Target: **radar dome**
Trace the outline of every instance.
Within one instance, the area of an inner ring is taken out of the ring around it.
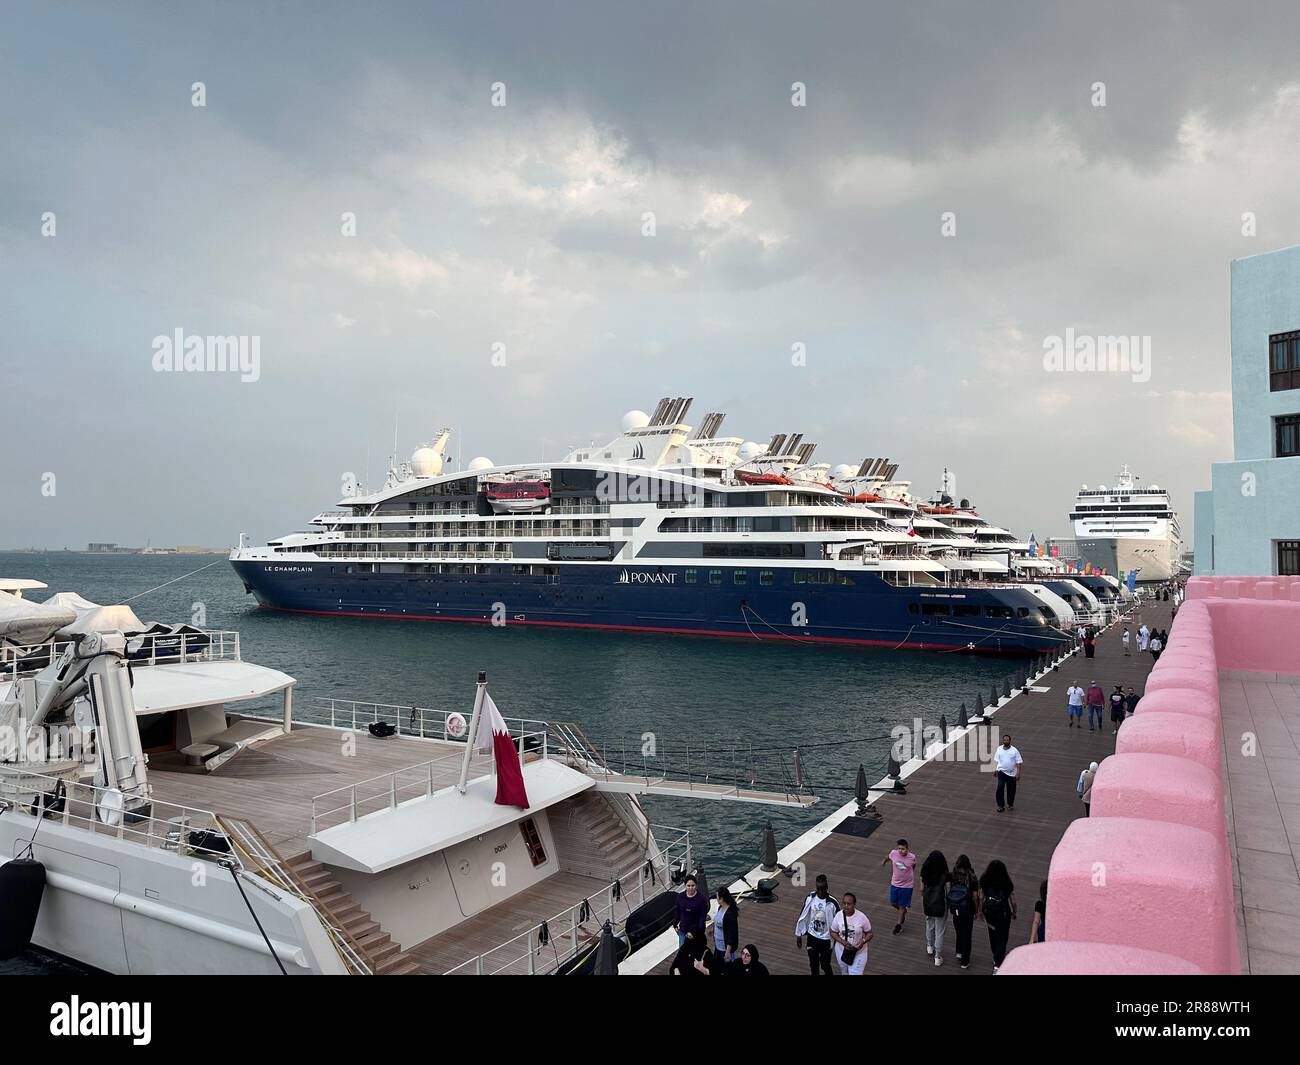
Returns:
[[[438,476],[442,471],[445,457],[433,448],[426,445],[418,448],[411,454],[410,466],[414,476],[422,478]]]
[[[635,409],[627,412],[623,417],[621,423],[623,432],[646,427],[650,422],[650,416],[643,411]]]
[[[468,472],[480,472],[494,467],[493,461],[489,458],[483,456],[479,456],[474,458],[468,463]]]
[[[831,471],[834,478],[841,479],[851,477],[856,473],[856,468],[848,464],[839,464]]]
[[[747,441],[739,448],[738,455],[743,460],[750,460],[764,453],[765,449],[764,445],[751,441]]]
[[[1150,490],[1155,491],[1159,491],[1161,487],[1157,484],[1150,485]]]

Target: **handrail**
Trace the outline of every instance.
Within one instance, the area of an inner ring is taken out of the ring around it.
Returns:
[[[241,661],[240,632],[233,630],[202,630],[198,632],[147,633],[128,636],[127,660],[135,667],[201,661]],[[72,640],[62,639],[28,645],[0,644],[0,680],[39,672],[76,642]]]
[[[256,826],[242,818],[218,817],[219,822],[236,847],[257,866],[256,871],[287,892],[296,896],[313,908],[345,966],[357,975],[374,975],[373,960],[358,940],[349,932],[341,919],[323,899],[307,885]]]
[[[364,815],[386,809],[394,809],[411,798],[432,796],[434,792],[434,768],[446,765],[446,758],[430,760],[365,779],[316,795],[312,799],[311,834],[329,826],[321,823],[333,815],[347,810],[346,822],[353,823]],[[521,733],[513,739],[522,762],[530,753],[545,760],[549,755],[547,733],[542,730]],[[347,802],[319,810],[317,804],[344,794],[348,795]],[[398,781],[411,774],[418,774],[420,779],[403,783]],[[374,786],[368,792],[359,793],[368,786]],[[415,795],[408,795],[414,789],[418,789]],[[364,808],[373,804],[373,810]]]
[[[689,830],[660,826],[660,831],[678,833],[673,839],[662,845],[654,841],[653,853],[639,858],[635,864],[629,866],[603,888],[605,899],[601,906],[593,907],[591,896],[502,943],[446,971],[445,975],[497,975],[526,960],[528,975],[552,973],[566,960],[556,957],[539,967],[538,956],[543,947],[539,933],[542,924],[558,931],[568,925],[568,938],[572,953],[578,953],[583,936],[589,943],[596,937],[584,927],[589,922],[599,929],[608,918],[618,934],[625,924],[617,920],[614,911],[617,904],[622,901],[631,912],[632,906],[624,893],[623,879],[638,873],[636,906],[673,889],[666,871],[675,865],[692,868]],[[489,960],[493,955],[512,947],[517,951],[501,964]],[[654,888],[647,893],[645,884],[652,871]],[[519,946],[525,946],[524,952],[518,953]]]
[[[116,824],[107,824],[97,815],[103,796],[114,789],[101,788],[63,777],[25,770],[22,762],[0,766],[0,802],[21,813],[58,821],[66,827],[78,827],[97,834],[110,835],[120,840],[149,847],[198,855],[222,861],[239,858],[227,852],[189,841],[191,834],[222,830],[217,817],[210,811],[153,799],[142,810],[119,813]],[[56,795],[61,784],[63,788],[62,801]]]
[[[453,734],[449,729],[449,720],[458,713],[468,723],[471,715],[453,710],[441,710],[413,705],[388,704],[331,697],[316,697],[310,705],[317,709],[320,716],[328,715],[328,723],[334,727],[346,727],[356,731],[373,723],[385,722],[393,725],[398,735],[409,735],[455,742],[465,740],[466,736]],[[547,722],[537,719],[506,717],[505,722],[511,736],[545,731]]]

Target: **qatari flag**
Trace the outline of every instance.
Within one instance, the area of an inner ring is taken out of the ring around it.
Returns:
[[[496,804],[518,807],[524,809],[529,808],[518,752],[510,736],[505,722],[489,694],[485,689],[475,745],[476,749],[482,751],[490,749],[494,752],[497,780]]]

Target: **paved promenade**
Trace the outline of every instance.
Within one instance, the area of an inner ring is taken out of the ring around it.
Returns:
[[[754,943],[772,974],[808,974],[807,954],[795,947],[794,926],[814,876],[825,873],[835,896],[854,891],[876,934],[869,948],[868,974],[928,973],[955,976],[990,973],[993,964],[985,925],[975,923],[971,968],[963,971],[953,958],[955,935],[950,919],[944,946],[945,964],[937,968],[926,954],[918,863],[914,905],[902,933],[894,937],[895,911],[888,905],[889,868],[882,863],[898,838],[906,838],[921,863],[933,848],[943,851],[951,867],[959,854],[967,853],[979,874],[991,859],[1003,859],[1015,884],[1019,919],[1013,923],[1009,948],[1028,942],[1034,904],[1054,850],[1069,822],[1084,813],[1075,788],[1081,770],[1115,751],[1108,712],[1101,732],[1067,726],[1066,689],[1077,680],[1085,689],[1094,678],[1108,695],[1115,684],[1141,692],[1154,661],[1148,653],[1123,656],[1119,623],[1098,636],[1096,657],[1088,661],[1079,651],[1036,682],[1036,689],[1005,701],[988,726],[998,737],[1007,732],[1025,760],[1014,812],[997,812],[994,799],[995,778],[978,760],[931,760],[906,778],[907,794],[877,798],[874,807],[884,820],[867,838],[832,832],[803,856],[809,886],[799,888],[782,876],[775,903],[740,903],[740,943]],[[1127,620],[1133,632],[1145,620],[1151,627],[1170,627],[1169,603],[1148,604]]]

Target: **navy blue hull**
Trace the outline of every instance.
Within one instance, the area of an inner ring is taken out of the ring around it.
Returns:
[[[852,643],[903,648],[1037,653],[1060,646],[1068,638],[1043,616],[1042,604],[1028,591],[1014,588],[900,589],[869,573],[852,574],[852,583],[796,583],[794,570],[747,568],[738,584],[735,570],[677,566],[629,567],[570,565],[555,567],[555,574],[515,573],[511,563],[492,563],[484,573],[356,573],[347,563],[232,561],[232,566],[262,606],[285,611],[414,620],[437,620],[615,629],[701,635]],[[711,583],[711,573],[720,573],[723,583]]]

